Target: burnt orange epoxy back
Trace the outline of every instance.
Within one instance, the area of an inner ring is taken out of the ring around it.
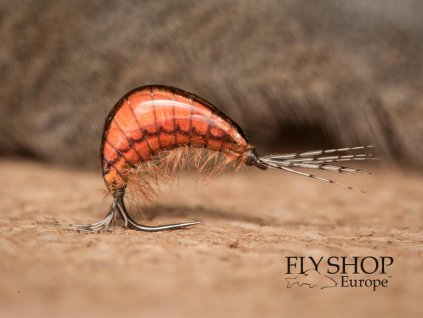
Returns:
[[[197,147],[206,147],[212,150],[227,152],[236,155],[240,155],[251,149],[240,127],[232,120],[207,101],[193,94],[172,87],[154,85],[137,88],[127,94],[113,107],[106,120],[101,147],[102,169],[106,184],[117,186],[124,185],[125,180],[121,172],[124,167],[131,167],[150,159],[160,151],[169,150],[185,145]]]

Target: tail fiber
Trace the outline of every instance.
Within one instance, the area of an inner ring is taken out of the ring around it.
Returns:
[[[292,173],[298,174],[303,176],[338,185],[351,190],[355,190],[355,189],[347,185],[342,184],[335,181],[311,174],[295,170],[296,168],[310,169],[314,169],[351,175],[357,173],[362,173],[371,174],[371,173],[361,169],[347,167],[329,163],[344,161],[351,161],[378,160],[379,158],[375,157],[371,154],[362,152],[353,154],[338,154],[353,151],[364,150],[374,148],[373,144],[368,146],[361,146],[322,150],[310,151],[301,153],[281,154],[272,154],[257,158],[261,164],[270,168],[279,169]],[[359,191],[364,193],[364,191],[359,190]],[[331,155],[324,156],[324,155],[329,154]]]

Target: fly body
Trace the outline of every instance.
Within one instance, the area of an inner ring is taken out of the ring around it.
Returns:
[[[172,87],[157,85],[150,85],[137,88],[129,92],[118,101],[112,109],[106,119],[100,148],[102,172],[107,188],[113,196],[113,202],[110,211],[104,219],[97,223],[85,225],[76,225],[72,227],[85,232],[105,231],[113,228],[117,213],[121,216],[127,228],[144,231],[158,231],[184,228],[199,223],[191,222],[158,226],[149,226],[138,224],[128,213],[124,203],[125,192],[130,184],[136,184],[135,189],[145,197],[149,196],[160,179],[168,176],[178,168],[186,168],[191,165],[195,171],[212,173],[230,167],[237,169],[242,166],[255,166],[263,170],[270,168],[277,169],[353,189],[350,187],[297,169],[312,169],[323,170],[345,174],[366,173],[364,170],[340,166],[338,162],[361,160],[375,160],[372,154],[363,151],[374,146],[363,146],[312,151],[302,153],[258,155],[253,145],[249,143],[242,130],[234,121],[209,102],[194,94]]]

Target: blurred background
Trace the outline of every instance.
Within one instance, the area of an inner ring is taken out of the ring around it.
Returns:
[[[0,0],[0,155],[25,157],[61,165],[83,168],[99,168],[99,145],[105,117],[116,101],[131,88],[148,84],[165,84],[188,90],[210,101],[240,124],[251,141],[261,152],[268,151],[376,144],[385,161],[408,167],[423,167],[423,2],[419,0],[293,1],[193,1],[14,1]]]

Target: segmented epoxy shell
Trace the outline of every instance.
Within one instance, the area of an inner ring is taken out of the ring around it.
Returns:
[[[162,151],[169,150],[186,145],[197,147],[203,147],[237,156],[242,155],[252,148],[248,143],[241,129],[236,123],[210,103],[195,95],[179,89],[166,86],[153,85],[136,88],[128,93],[116,103],[106,119],[101,146],[102,171],[106,184],[109,188],[117,188],[125,185],[125,176],[121,173],[125,167],[133,167],[144,161],[150,160],[153,156]]]

